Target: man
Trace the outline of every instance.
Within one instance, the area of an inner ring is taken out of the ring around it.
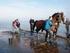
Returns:
[[[31,36],[34,30],[33,29],[34,23],[34,19],[30,19],[29,24],[30,22],[30,26],[31,34]]]
[[[49,19],[52,17],[48,17],[50,18],[46,20],[45,23],[45,27],[46,33],[45,40],[46,42],[49,34],[50,37],[48,38],[51,38],[51,35],[50,30],[52,26],[52,21]]]
[[[66,33],[68,39],[69,36],[69,28],[70,22],[68,18],[66,18],[66,22],[64,23],[66,28]]]

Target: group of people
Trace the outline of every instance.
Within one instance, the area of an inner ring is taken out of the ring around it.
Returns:
[[[31,36],[33,33],[34,32],[34,28],[36,24],[39,25],[39,27],[37,27],[36,31],[38,32],[37,30],[40,30],[42,28],[42,30],[45,30],[46,31],[45,42],[47,40],[48,35],[51,35],[51,32],[50,31],[53,31],[53,33],[56,35],[56,32],[57,32],[57,27],[59,27],[59,22],[61,21],[59,19],[56,19],[59,18],[59,16],[57,16],[58,14],[63,15],[59,13],[56,13],[52,16],[54,18],[55,16],[56,20],[53,19],[53,20],[51,20],[51,17],[48,18],[48,19],[45,20],[44,22],[43,20],[40,20],[40,24],[36,23],[37,21],[34,21],[34,19],[30,19],[29,23],[30,23]],[[17,19],[12,22],[12,25],[15,31],[15,32],[18,32],[20,30],[20,23],[19,20]],[[66,31],[68,32],[66,34],[68,39],[69,38],[70,34],[69,34],[69,25],[70,25],[70,22],[69,19],[66,19],[66,21],[64,22],[63,17],[62,20],[66,27]],[[49,36],[49,38],[52,36]],[[42,25],[44,25],[43,27]],[[43,24],[43,23],[45,23]],[[53,23],[55,23],[53,24]],[[56,18],[57,17],[57,18]],[[54,36],[54,35],[53,36]]]

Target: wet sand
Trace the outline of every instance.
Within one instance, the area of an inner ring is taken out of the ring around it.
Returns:
[[[45,35],[40,33],[40,34],[33,33],[35,34],[32,35],[31,36],[29,31],[24,33],[24,32],[19,33],[21,34],[12,34],[12,33],[7,31],[7,32],[0,33],[0,53],[70,53],[70,40],[66,40],[61,38],[57,38],[54,42],[50,43],[44,42],[44,39]]]

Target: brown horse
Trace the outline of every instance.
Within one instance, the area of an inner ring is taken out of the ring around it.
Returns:
[[[36,20],[34,23],[33,30],[34,30],[36,26],[36,30],[37,34],[40,30],[43,31],[44,30],[45,22],[45,20]]]
[[[59,27],[59,25],[61,22],[61,20],[64,24],[64,16],[63,12],[59,13],[54,13],[51,18],[52,18],[53,25],[52,28],[54,25],[54,29],[56,29],[56,31],[53,31],[53,35],[56,35]]]

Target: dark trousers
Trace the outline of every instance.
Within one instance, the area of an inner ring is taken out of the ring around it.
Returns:
[[[34,25],[30,24],[30,29],[32,33],[33,31],[33,26]]]
[[[33,26],[34,25],[30,24],[31,35],[32,35],[34,31]]]
[[[66,29],[68,35],[69,33],[69,26],[66,26]]]
[[[48,34],[49,36],[49,40],[51,38],[51,34],[49,30],[46,30],[45,42],[46,40],[47,42]]]
[[[69,25],[66,25],[66,33],[68,39],[70,35],[69,32]]]

